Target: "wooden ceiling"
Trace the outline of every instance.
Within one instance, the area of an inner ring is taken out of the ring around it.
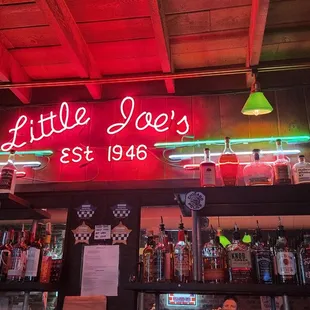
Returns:
[[[251,67],[263,62],[307,60],[310,49],[310,0],[35,0],[0,0],[0,86],[9,83],[24,83],[46,80],[50,81],[62,79],[97,79],[107,76],[132,75],[151,73],[169,73],[192,70],[232,66]],[[248,87],[252,76],[248,73],[240,76],[218,80],[210,78],[179,81],[169,78],[158,81],[101,85],[97,84],[88,84],[84,86],[0,89],[0,104],[10,105],[62,100],[88,100],[121,97],[126,94],[139,95],[181,94],[204,91],[198,88],[190,90],[192,84],[201,85],[208,81],[207,90],[217,90],[220,81],[222,89],[244,89]]]

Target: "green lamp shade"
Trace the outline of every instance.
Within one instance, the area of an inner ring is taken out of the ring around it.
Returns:
[[[222,235],[218,238],[220,239],[220,243],[224,248],[229,245],[231,244],[231,243],[228,238]]]
[[[244,244],[245,243],[251,243],[252,241],[251,235],[245,234],[242,240]]]
[[[270,104],[263,93],[264,92],[252,92],[246,102],[241,112],[245,115],[256,115],[254,116],[261,115],[270,113],[274,110]]]

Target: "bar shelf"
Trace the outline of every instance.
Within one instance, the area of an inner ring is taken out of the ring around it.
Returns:
[[[284,295],[291,296],[310,296],[310,286],[287,285],[247,284],[215,284],[193,283],[131,283],[123,286],[124,289],[139,292],[154,294],[183,293],[191,293],[205,295],[238,295],[261,296],[280,296]]]
[[[50,283],[30,282],[0,282],[0,291],[5,292],[3,291],[8,291],[23,292],[21,291],[28,292],[50,292],[59,291],[60,289],[60,284],[58,283]]]
[[[39,219],[46,219],[50,218],[50,214],[44,210],[38,209],[34,209],[31,204],[27,201],[15,195],[7,193],[0,193],[0,220],[16,220]]]

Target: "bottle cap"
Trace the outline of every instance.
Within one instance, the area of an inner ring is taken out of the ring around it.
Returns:
[[[161,231],[165,231],[165,226],[163,221],[163,217],[161,215],[161,222],[159,226],[160,230]]]
[[[305,155],[299,155],[299,159],[300,158],[304,159],[305,157]]]
[[[232,236],[234,240],[240,240],[241,238],[240,232],[238,227],[237,224],[235,224],[234,229],[233,235]]]
[[[179,229],[182,230],[184,229],[184,225],[182,221],[182,217],[180,214],[180,220]]]
[[[281,145],[282,143],[281,139],[277,139],[276,142],[277,145]]]

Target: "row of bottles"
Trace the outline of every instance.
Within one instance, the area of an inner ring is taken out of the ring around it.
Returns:
[[[289,243],[286,237],[284,228],[280,221],[279,225],[276,231],[276,239],[268,236],[268,240],[264,243],[261,231],[258,224],[252,238],[242,238],[239,229],[235,224],[231,242],[224,243],[220,238],[225,238],[220,229],[215,230],[211,227],[209,235],[210,239],[204,245],[202,251],[202,264],[201,268],[202,278],[205,283],[242,283],[279,284],[297,284],[310,285],[310,234],[303,234],[298,246]],[[159,236],[155,237],[149,232],[146,245],[143,251],[143,282],[180,282],[184,283],[192,281],[192,256],[191,245],[187,237],[187,233],[181,220],[179,227],[177,244],[173,245],[168,239],[163,222],[161,222]]]
[[[31,232],[23,230],[15,232],[13,229],[2,231],[2,240],[0,250],[1,255],[0,268],[0,281],[35,282],[47,283],[58,281],[60,273],[59,258],[53,255],[56,244],[56,240],[54,240],[53,248],[51,245],[51,224],[47,222],[44,235],[36,239],[37,231],[37,221],[33,221]]]
[[[277,158],[273,165],[260,161],[260,149],[253,149],[253,162],[245,166],[243,170],[243,177],[246,186],[279,185],[291,184],[310,183],[310,163],[306,162],[304,154],[299,156],[299,161],[292,168],[289,161],[285,156],[282,146],[282,142],[279,138],[276,142],[277,150]],[[221,177],[225,186],[236,186],[237,184],[239,167],[239,160],[236,154],[232,150],[230,144],[230,138],[226,137],[225,142],[225,148],[222,154],[219,158],[218,164]],[[200,165],[200,181],[202,187],[209,187],[216,186],[216,164],[210,158],[210,148],[205,148],[205,160]]]

